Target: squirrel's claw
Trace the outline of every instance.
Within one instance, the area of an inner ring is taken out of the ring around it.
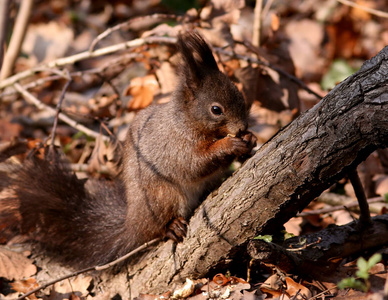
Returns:
[[[181,242],[186,235],[187,231],[187,227],[188,225],[185,219],[181,217],[172,220],[167,227],[166,233],[165,236],[169,239],[171,239],[176,242]]]

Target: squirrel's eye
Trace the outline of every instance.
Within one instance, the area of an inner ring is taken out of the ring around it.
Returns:
[[[222,109],[218,106],[215,105],[211,107],[211,112],[215,115],[221,115],[223,113]]]

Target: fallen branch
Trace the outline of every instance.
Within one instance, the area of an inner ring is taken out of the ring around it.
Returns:
[[[286,240],[284,247],[273,243],[268,243],[262,240],[252,240],[248,246],[248,252],[252,258],[268,265],[276,267],[285,273],[297,274],[323,280],[325,276],[331,275],[342,261],[342,259],[369,249],[383,247],[388,245],[388,215],[373,217],[369,227],[360,228],[357,221],[341,226],[331,226],[316,233],[300,237],[294,237]],[[301,239],[304,245],[310,244],[312,246],[300,247]],[[298,249],[292,248],[298,247]]]

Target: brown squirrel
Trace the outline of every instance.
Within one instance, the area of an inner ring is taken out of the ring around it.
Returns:
[[[87,267],[106,263],[123,255],[131,250],[156,237],[169,237],[179,241],[185,234],[185,222],[199,204],[202,197],[216,186],[234,159],[250,153],[257,139],[247,129],[249,110],[242,95],[226,75],[220,72],[210,49],[204,40],[195,32],[188,32],[178,37],[178,48],[182,56],[180,79],[176,89],[168,103],[151,105],[138,113],[129,130],[123,148],[123,172],[114,182],[91,180],[86,182],[78,179],[65,164],[36,159],[26,161],[25,166],[9,179],[17,196],[17,203],[12,197],[0,199],[0,224],[9,222],[10,210],[17,210],[20,217],[20,227],[23,232],[32,232],[35,239],[65,263],[82,267]]]

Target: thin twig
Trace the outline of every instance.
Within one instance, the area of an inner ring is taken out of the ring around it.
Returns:
[[[142,20],[147,19],[154,19],[155,21],[159,21],[162,19],[176,19],[177,17],[176,15],[172,14],[153,14],[153,15],[137,17],[111,27],[106,30],[97,36],[92,42],[89,48],[89,52],[92,52],[97,44],[99,42],[113,32],[119,30],[126,27],[130,27],[131,24],[133,24],[137,23]]]
[[[263,21],[264,19],[267,15],[273,2],[273,0],[270,0],[266,1],[266,2],[262,11],[262,15]]]
[[[256,0],[256,2],[254,12],[254,20],[253,29],[252,44],[257,47],[261,46],[260,45],[261,32],[262,14],[262,12],[263,0]]]
[[[163,239],[159,238],[156,238],[144,244],[143,245],[130,252],[123,256],[107,264],[99,266],[96,266],[95,269],[96,270],[98,271],[107,269],[117,264],[126,260],[130,257],[145,249],[154,244],[161,241]]]
[[[16,82],[20,80],[28,77],[41,71],[74,63],[85,59],[99,57],[105,55],[111,54],[119,51],[141,46],[147,44],[151,44],[155,43],[162,44],[172,44],[176,43],[176,37],[158,37],[152,36],[145,38],[141,38],[117,44],[96,50],[92,52],[86,51],[70,56],[62,58],[49,62],[19,73],[4,80],[0,82],[0,89],[12,85]]]
[[[269,68],[274,70],[280,74],[285,76],[296,83],[298,85],[309,93],[315,96],[320,100],[322,99],[322,96],[312,90],[302,81],[296,77],[283,70],[282,69],[275,66],[268,62],[263,61],[249,56],[237,54],[237,53],[223,49],[224,48],[214,47],[214,50],[219,53],[232,57],[234,57],[238,59],[244,60],[250,63],[255,63]]]
[[[54,151],[54,147],[55,135],[58,123],[59,115],[61,111],[62,103],[64,99],[65,94],[69,87],[72,81],[72,80],[69,74],[68,75],[68,80],[65,85],[61,93],[56,109],[56,113],[52,130],[51,135],[51,142],[50,146],[49,151],[53,153]]]
[[[89,172],[89,165],[87,164],[71,164],[70,167],[73,172]],[[102,165],[98,171],[98,173],[103,174],[109,174],[111,173],[109,169],[106,165]]]
[[[1,70],[0,77],[0,81],[8,77],[12,72],[13,67],[16,60],[19,54],[25,35],[33,3],[33,0],[22,0],[21,2],[19,11],[17,15],[13,32],[9,46],[5,55],[3,64]]]
[[[316,299],[324,295],[332,290],[334,290],[338,288],[338,286],[336,285],[332,287],[327,289],[328,290],[325,290],[318,294],[309,298],[308,300],[311,300]]]
[[[304,296],[300,294],[301,290],[300,288],[294,296],[293,296],[291,300],[293,300],[297,299],[297,296],[300,295],[303,297],[301,298],[306,298]]]
[[[104,270],[117,264],[125,260],[141,251],[158,242],[161,241],[161,238],[156,238],[144,244],[123,256],[107,264],[99,266],[95,266],[83,269],[69,274],[59,278],[51,281],[36,288],[17,298],[16,300],[21,300],[43,289],[56,283],[72,277],[74,277],[80,274],[85,273],[91,271],[97,271]]]
[[[8,30],[9,16],[9,10],[8,12],[9,6],[9,0],[3,0],[1,1],[0,2],[0,69],[2,69],[3,60],[4,56],[4,52],[6,47],[6,38]]]
[[[172,44],[176,43],[176,37],[148,37],[146,38],[141,38],[99,49],[92,52],[87,51],[71,56],[55,60],[28,70],[21,72],[0,82],[0,89],[13,84],[22,79],[30,76],[40,71],[73,63],[85,59],[110,54],[122,50],[147,44],[159,43]],[[315,96],[320,100],[323,97],[318,94],[309,88],[306,84],[296,77],[277,67],[267,62],[244,55],[236,54],[235,52],[226,50],[218,47],[214,47],[214,50],[218,53],[250,62],[265,66],[272,69],[285,76],[299,85],[299,86]]]
[[[359,206],[359,202],[356,202],[352,203],[341,205],[320,209],[308,211],[300,212],[302,213],[297,214],[297,217],[303,217],[307,216],[316,215],[327,213],[329,213],[341,210],[346,210],[346,209],[355,207]],[[368,204],[381,202],[384,201],[384,197],[374,197],[376,198],[371,198],[367,200]]]
[[[56,111],[51,107],[43,103],[38,99],[21,86],[19,83],[14,83],[14,86],[17,91],[21,93],[24,98],[29,102],[35,105],[39,109],[48,111],[55,115]],[[72,119],[66,115],[62,113],[59,113],[58,118],[64,122],[89,136],[96,138],[100,136],[100,133],[94,131],[81,124],[80,124]],[[106,141],[110,141],[109,137],[102,135],[103,140]]]
[[[305,244],[302,246],[298,248],[287,248],[286,250],[290,252],[296,252],[301,250],[306,249],[312,246],[316,245],[320,243],[322,239],[321,237],[318,237],[317,241],[307,244]]]
[[[352,185],[358,201],[360,209],[360,216],[359,221],[361,226],[367,226],[371,224],[372,222],[371,220],[369,206],[366,197],[365,192],[358,174],[356,169],[352,170],[348,173],[348,174],[350,181]]]
[[[361,5],[358,4],[348,0],[336,0],[339,2],[345,5],[360,9],[365,11],[371,14],[379,17],[388,18],[388,13],[374,9]]]
[[[108,70],[117,65],[125,65],[130,61],[135,59],[145,57],[140,53],[128,53],[117,58],[111,60],[106,63],[100,67],[90,69],[81,71],[75,71],[70,73],[69,76],[73,79],[76,77],[82,77],[85,75],[95,75],[99,77],[99,78],[103,78],[104,73]],[[58,75],[52,75],[37,79],[26,84],[22,85],[26,90],[37,87],[43,85],[47,82],[62,79],[67,76],[62,73]],[[0,101],[6,102],[2,98],[6,96],[10,96],[15,94],[19,92],[10,88],[0,94]],[[56,73],[58,72],[52,69],[51,70],[52,73]]]

